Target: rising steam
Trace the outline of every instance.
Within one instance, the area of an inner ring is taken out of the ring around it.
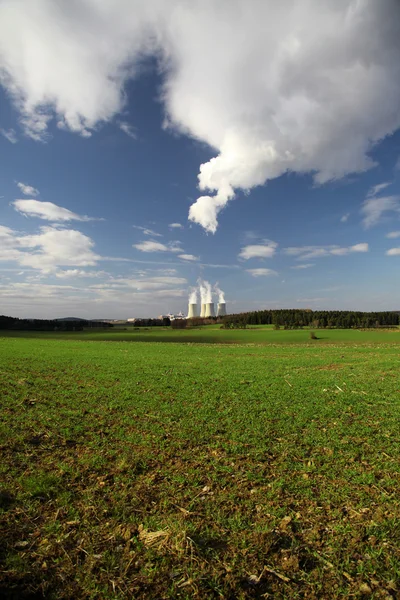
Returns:
[[[198,288],[192,288],[191,289],[189,297],[189,303],[197,303],[197,289],[198,289],[200,297],[201,304],[208,304],[213,302],[213,289],[218,296],[218,303],[224,303],[225,301],[224,292],[219,288],[217,284],[213,286],[207,281],[199,278],[197,282],[198,284]]]
[[[196,287],[192,287],[190,291],[189,300],[189,304],[197,304],[197,300],[198,290]]]
[[[225,303],[225,296],[223,291],[219,288],[218,284],[215,284],[214,289],[216,293],[218,296],[218,303]]]

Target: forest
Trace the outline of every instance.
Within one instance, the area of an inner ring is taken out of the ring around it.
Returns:
[[[366,328],[395,327],[399,325],[400,319],[400,313],[395,311],[375,312],[343,311],[313,311],[310,309],[281,309],[279,310],[270,310],[256,311],[229,315],[223,318],[223,326],[227,328],[247,327],[249,325],[272,325],[289,329],[306,327],[321,328]]]

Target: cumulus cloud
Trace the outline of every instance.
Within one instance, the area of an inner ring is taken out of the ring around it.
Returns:
[[[20,190],[24,195],[31,196],[35,196],[39,195],[39,191],[35,188],[33,186],[27,185],[21,182],[17,182],[17,185]]]
[[[122,110],[125,97],[123,92],[126,81],[141,72],[138,66],[144,55],[157,56],[164,78],[163,100],[168,125],[205,143],[215,151],[215,156],[200,167],[199,187],[203,195],[190,207],[189,218],[215,233],[220,212],[238,189],[248,190],[290,170],[301,173],[312,172],[317,182],[321,183],[370,168],[374,164],[368,153],[373,145],[400,126],[398,103],[400,92],[400,8],[397,0],[325,0],[315,3],[304,0],[251,0],[222,0],[215,2],[169,0],[116,0],[112,3],[83,0],[79,3],[63,3],[50,0],[15,0],[0,4],[0,70],[2,81],[20,113],[22,126],[33,139],[45,140],[49,122],[55,117],[59,126],[87,136],[102,122],[110,121]]]
[[[199,259],[199,257],[197,257],[191,254],[182,254],[177,256],[179,257],[177,258],[181,258],[182,260],[191,261],[198,261]]]
[[[17,232],[9,228],[0,226],[0,261],[16,261],[19,265],[33,268],[46,272],[51,271],[60,266],[75,266],[79,267],[94,266],[101,257],[93,251],[94,245],[93,240],[79,231],[68,229],[59,229],[55,227],[41,227],[38,234],[30,235],[21,235]]]
[[[364,253],[369,251],[369,247],[368,243],[361,243],[346,247],[341,247],[337,245],[319,246],[288,247],[283,250],[285,254],[292,256],[296,256],[298,260],[314,259],[331,255],[341,256],[351,253]]]
[[[239,258],[246,260],[253,258],[269,258],[273,257],[276,252],[276,249],[278,245],[276,242],[270,241],[266,241],[262,244],[249,245],[242,248],[239,254]]]
[[[378,224],[381,220],[383,215],[388,212],[400,213],[400,195],[393,195],[391,196],[375,197],[365,200],[362,206],[361,212],[364,216],[362,223],[366,229],[370,228]]]
[[[156,232],[150,229],[140,226],[133,225],[133,229],[134,228],[141,231],[144,235],[147,235],[153,237],[162,237],[162,234]]]
[[[171,242],[167,245],[162,243],[151,240],[147,240],[133,245],[133,247],[143,252],[170,252],[177,253],[182,252],[182,249],[177,242]]]
[[[259,277],[269,276],[278,274],[277,272],[271,269],[265,268],[257,268],[253,269],[248,269],[247,272],[256,278]]]
[[[183,225],[180,223],[171,223],[170,225],[169,223],[169,228],[172,229],[183,229]]]
[[[0,131],[0,132],[10,143],[15,144],[19,141],[18,140],[15,130],[11,128],[12,129],[6,130],[1,128]]]
[[[393,248],[388,250],[386,253],[386,255],[391,256],[395,256],[400,255],[400,248],[396,247],[398,248]]]
[[[90,217],[83,215],[79,215],[67,209],[50,202],[43,202],[32,199],[18,199],[11,203],[17,211],[27,217],[36,217],[45,220],[54,222],[83,221],[103,220]]]
[[[386,238],[393,239],[399,238],[400,236],[400,231],[393,231],[386,234]]]

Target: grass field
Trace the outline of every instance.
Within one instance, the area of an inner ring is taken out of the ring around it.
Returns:
[[[0,382],[2,409],[0,432],[0,513],[2,537],[0,580],[0,597],[20,599],[49,599],[270,598],[399,598],[400,585],[400,439],[399,332],[322,331],[320,340],[308,340],[309,332],[258,330],[226,332],[212,329],[197,333],[196,341],[225,342],[221,344],[125,343],[116,340],[134,339],[190,341],[194,332],[92,333],[0,337]]]
[[[220,325],[214,325],[184,330],[173,330],[168,327],[141,328],[137,331],[117,327],[109,330],[98,330],[94,331],[90,329],[80,332],[43,332],[5,331],[1,334],[6,337],[70,340],[103,341],[156,342],[226,344],[302,344],[311,342],[309,329],[299,330],[281,330],[275,331],[272,326],[257,326],[244,330],[227,330],[221,329]],[[400,329],[395,328],[391,330],[380,330],[334,329],[316,330],[319,345],[326,344],[348,343],[352,344],[391,343],[400,344]]]

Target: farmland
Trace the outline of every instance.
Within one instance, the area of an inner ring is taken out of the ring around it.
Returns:
[[[197,331],[128,331],[24,334],[16,331],[0,337],[0,382],[2,398],[0,515],[3,546],[1,553],[0,591],[5,598],[230,598],[341,598],[352,597],[397,598],[400,590],[400,531],[399,420],[400,414],[399,331],[317,331],[318,340],[309,340],[309,331],[276,331],[266,328],[233,332],[210,328]]]

